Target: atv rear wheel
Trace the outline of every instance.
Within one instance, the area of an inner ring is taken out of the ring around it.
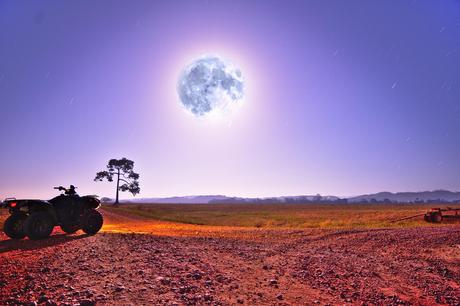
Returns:
[[[83,217],[82,228],[82,230],[86,233],[90,235],[93,235],[97,233],[101,228],[103,224],[103,217],[101,213],[96,210],[92,209],[87,211],[86,211]]]
[[[24,231],[29,239],[34,240],[42,239],[48,237],[52,231],[54,226],[52,218],[47,212],[37,212],[32,214],[25,220],[24,225]]]
[[[13,239],[21,239],[25,238],[26,234],[25,234],[23,229],[24,221],[26,220],[27,216],[26,214],[22,213],[16,213],[11,215],[5,220],[4,227],[4,231],[7,236]]]
[[[67,224],[63,224],[59,226],[64,232],[70,234],[74,233],[80,229],[80,226],[78,225],[71,225]]]

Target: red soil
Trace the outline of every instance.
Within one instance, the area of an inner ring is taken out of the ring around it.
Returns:
[[[197,304],[227,305],[232,304],[262,305],[361,304],[460,304],[460,227],[443,227],[398,229],[335,231],[327,230],[269,230],[250,228],[230,228],[186,225],[127,217],[104,211],[106,222],[103,232],[89,237],[82,234],[66,235],[57,230],[51,238],[40,241],[13,241],[0,234],[0,305],[37,302],[75,305],[76,304],[168,305]]]

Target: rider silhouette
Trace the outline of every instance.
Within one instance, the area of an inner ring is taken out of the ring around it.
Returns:
[[[70,185],[69,189],[67,189],[65,190],[65,194],[71,196],[77,195],[76,190],[75,192],[76,187],[74,185]]]

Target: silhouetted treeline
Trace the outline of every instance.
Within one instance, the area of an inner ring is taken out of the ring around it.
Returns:
[[[449,204],[460,204],[460,199],[451,201],[446,200],[442,199],[433,199],[425,200],[419,199],[412,201],[396,201],[388,199],[379,200],[372,198],[370,199],[359,199],[361,200],[351,202],[351,203],[364,204],[438,204],[442,203]]]
[[[243,198],[232,198],[217,200],[213,200],[208,203],[213,204],[279,204],[283,203],[288,204],[354,204],[431,204],[438,204],[442,203],[447,204],[460,204],[460,200],[451,201],[447,201],[443,199],[437,199],[423,200],[419,199],[414,201],[393,201],[389,199],[374,199],[376,198],[355,200],[351,201],[346,198],[335,198],[333,199],[325,197],[314,197],[313,199],[310,197],[286,197],[284,198],[253,198],[249,199]]]
[[[331,204],[347,204],[349,199],[342,198],[314,196],[316,197],[304,196],[306,197],[299,196],[301,197],[284,197],[280,198],[276,197],[272,198],[231,198],[216,200],[212,200],[208,203],[213,204],[249,204],[276,204],[280,203],[293,204],[314,203]]]

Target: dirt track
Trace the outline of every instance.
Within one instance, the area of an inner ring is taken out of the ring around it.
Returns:
[[[312,230],[271,230],[193,226],[163,222],[154,222],[132,217],[121,216],[104,211],[106,222],[103,232],[89,238],[81,234],[65,235],[57,230],[52,238],[42,241],[12,241],[0,234],[0,305],[32,301],[74,305],[111,304],[133,305],[232,304],[264,305],[347,304],[460,304],[460,227],[447,226],[434,228],[340,231]]]

